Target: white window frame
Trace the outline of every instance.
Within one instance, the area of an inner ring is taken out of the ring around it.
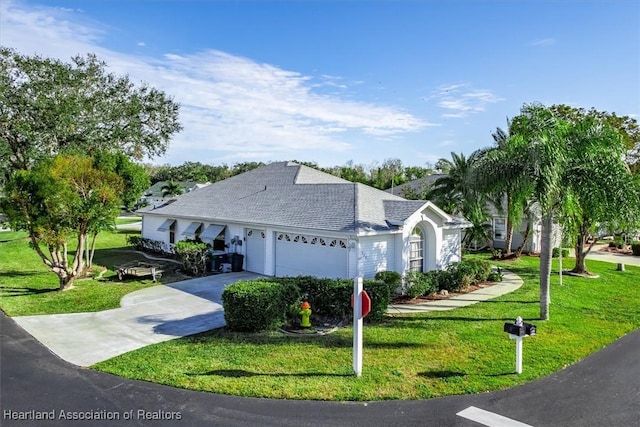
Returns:
[[[409,271],[413,271],[424,272],[424,231],[418,227],[415,227],[412,231],[409,241]]]
[[[493,221],[493,239],[495,240],[504,241],[506,238],[506,231],[507,233],[506,226],[506,218],[494,218]],[[502,225],[500,226],[498,225],[501,221]]]

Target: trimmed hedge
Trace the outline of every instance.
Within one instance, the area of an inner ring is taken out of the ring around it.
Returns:
[[[559,258],[560,254],[560,248],[556,247],[555,246],[552,250],[552,258]],[[562,256],[563,258],[567,258],[569,255],[569,249],[567,248],[562,248]]]
[[[634,256],[640,256],[640,241],[635,241],[631,243],[631,249]]]
[[[393,295],[396,291],[402,284],[402,276],[398,273],[394,271],[380,271],[376,273],[375,278],[377,280],[385,282],[389,288],[391,295]]]
[[[222,296],[225,313],[225,319],[230,330],[246,332],[255,332],[277,328],[286,323],[288,316],[290,321],[295,321],[301,300],[305,300],[310,303],[312,311],[312,324],[314,316],[324,316],[345,320],[352,319],[351,296],[353,292],[353,279],[322,279],[310,276],[299,277],[268,278],[252,281],[238,282],[226,288]],[[371,313],[364,319],[368,322],[377,322],[383,319],[391,299],[389,287],[385,282],[377,280],[365,280],[362,285],[372,300]],[[256,307],[264,307],[259,314],[254,316]]]
[[[223,290],[222,298],[224,309],[224,317],[228,328],[233,331],[244,332],[255,332],[276,329],[284,323],[286,314],[291,303],[299,298],[295,288],[285,284],[268,281],[255,281],[236,282]]]

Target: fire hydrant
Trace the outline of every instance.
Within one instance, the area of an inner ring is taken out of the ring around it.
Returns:
[[[301,320],[300,324],[302,328],[307,328],[311,327],[310,318],[310,316],[312,312],[310,308],[310,304],[306,301],[304,301],[301,305],[301,311],[300,309],[299,313],[301,316]]]

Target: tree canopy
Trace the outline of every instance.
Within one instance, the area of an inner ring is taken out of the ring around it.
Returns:
[[[123,181],[116,173],[98,168],[90,157],[58,155],[52,159],[45,159],[38,162],[29,170],[19,170],[10,179],[5,187],[5,196],[0,200],[2,210],[7,214],[12,228],[27,230],[33,247],[46,265],[58,276],[61,290],[71,286],[73,280],[83,271],[85,264],[83,257],[88,234],[97,232],[116,217],[121,205],[120,194],[124,186]],[[76,237],[76,250],[75,255],[71,261],[68,254],[68,239]]]
[[[5,192],[0,204],[12,228],[27,230],[33,247],[43,261],[59,278],[61,289],[69,288],[76,277],[81,274],[87,262],[82,256],[90,234],[93,238],[93,248],[98,232],[112,225],[122,205],[132,206],[149,183],[145,170],[131,161],[163,154],[172,135],[182,129],[178,119],[179,106],[165,93],[146,84],[134,85],[127,76],[118,76],[108,72],[106,64],[92,54],[74,57],[70,63],[38,56],[25,56],[10,48],[0,47],[0,184]],[[69,260],[67,243],[72,236],[77,239],[73,261]]]
[[[131,158],[140,160],[144,157],[153,157],[165,153],[170,137],[181,129],[178,119],[179,106],[165,93],[146,84],[134,85],[127,76],[120,76],[107,72],[107,65],[92,54],[74,57],[70,63],[38,56],[25,56],[10,48],[0,47],[0,179],[7,180],[14,171],[30,169],[37,159],[71,151],[92,155],[97,150],[121,152]]]

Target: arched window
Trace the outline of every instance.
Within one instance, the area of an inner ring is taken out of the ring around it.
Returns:
[[[423,272],[423,255],[424,239],[422,230],[418,227],[415,227],[412,232],[410,239],[410,261],[409,270],[414,271]]]

